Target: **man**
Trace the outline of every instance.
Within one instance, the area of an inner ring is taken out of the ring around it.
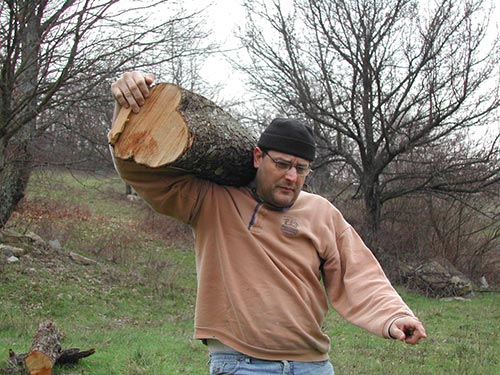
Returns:
[[[328,356],[330,341],[321,329],[329,303],[347,320],[381,337],[398,339],[414,345],[426,336],[425,329],[390,284],[376,260],[354,230],[331,203],[319,196],[301,191],[315,156],[315,143],[311,128],[294,119],[274,119],[262,134],[253,152],[254,166],[257,170],[255,180],[249,186],[241,187],[222,186],[199,179],[181,170],[167,167],[152,169],[127,161],[115,159],[115,165],[122,178],[128,183],[158,212],[174,217],[190,225],[194,230],[198,284],[195,320],[195,337],[207,344],[210,354],[210,374],[231,374],[242,375],[261,374],[330,375],[334,373]],[[154,77],[136,72],[126,73],[111,86],[118,107],[126,106],[137,112],[147,99]]]

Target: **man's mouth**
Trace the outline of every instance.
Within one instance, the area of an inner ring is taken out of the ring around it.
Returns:
[[[292,187],[282,186],[278,186],[280,189],[288,193],[292,193],[294,192],[294,188]]]

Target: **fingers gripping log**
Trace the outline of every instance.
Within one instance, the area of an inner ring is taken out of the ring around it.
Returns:
[[[131,113],[130,108],[121,108],[108,135],[108,141],[113,148],[115,157],[126,160],[133,159],[137,162],[153,168],[168,165],[186,170],[201,178],[210,180],[219,184],[240,186],[248,183],[253,179],[255,172],[253,166],[252,151],[256,143],[255,137],[231,116],[208,99],[170,83],[159,83],[151,89],[151,94],[138,114]]]

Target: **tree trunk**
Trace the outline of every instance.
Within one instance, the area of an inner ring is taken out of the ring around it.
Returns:
[[[0,147],[0,229],[2,229],[16,207],[19,201],[23,198],[25,189],[29,180],[30,170],[30,156],[26,145],[20,145],[14,149],[7,152],[5,147]]]
[[[257,140],[232,117],[208,99],[172,84],[160,83],[152,88],[152,92],[139,114],[134,114],[128,109],[122,108],[118,114],[108,135],[109,142],[114,148],[114,156],[123,159],[133,159],[138,163],[153,167],[167,165],[187,170],[199,177],[226,185],[245,185],[253,179],[255,172],[253,165],[252,152]]]
[[[40,27],[43,13],[38,10],[39,2],[24,0],[19,2],[20,27],[17,36],[22,46],[20,60],[19,73],[16,78],[18,85],[17,89],[2,93],[1,115],[0,122],[1,135],[0,142],[0,230],[4,226],[18,203],[24,195],[24,191],[28,182],[31,166],[31,156],[28,146],[36,131],[37,101],[36,89],[39,83],[39,56],[42,32]],[[22,104],[18,108],[19,113],[12,113],[12,103],[16,97]],[[17,123],[22,125],[16,132],[9,134],[9,127],[17,128]],[[3,71],[2,76],[13,74],[13,71],[7,73]],[[11,125],[3,122],[10,118]],[[3,91],[8,87],[2,86]],[[13,70],[13,65],[8,67]]]
[[[380,227],[382,206],[378,181],[367,181],[362,188],[365,206],[365,227],[364,240],[369,247],[376,250],[377,246],[377,235]]]

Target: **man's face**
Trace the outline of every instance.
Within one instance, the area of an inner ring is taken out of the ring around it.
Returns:
[[[256,179],[256,184],[257,194],[267,202],[279,207],[287,207],[294,203],[298,196],[304,184],[306,176],[298,176],[295,166],[308,167],[310,163],[305,159],[273,150],[269,150],[266,155],[258,146],[254,150],[254,167],[257,168]],[[283,170],[277,167],[276,162],[282,161],[292,163],[294,167],[287,170]]]

